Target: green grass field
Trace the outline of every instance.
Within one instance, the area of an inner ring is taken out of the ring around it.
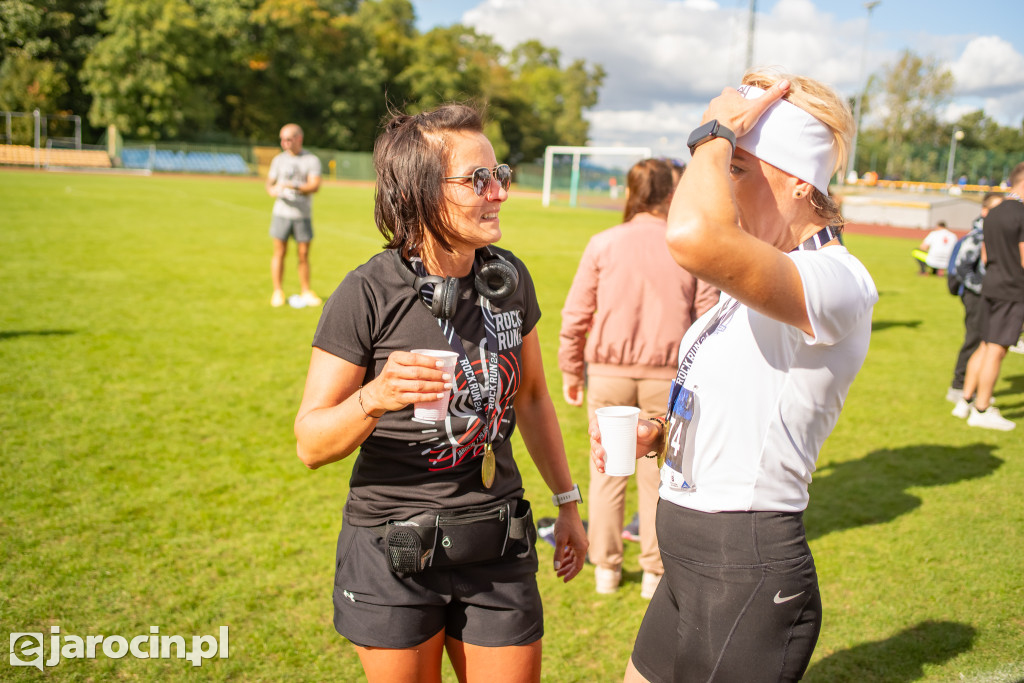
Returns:
[[[104,176],[0,170],[0,549],[0,631],[125,636],[144,634],[216,635],[223,624],[230,627],[230,656],[195,667],[183,659],[77,659],[40,670],[0,664],[0,681],[98,681],[115,680],[360,681],[358,658],[330,624],[334,549],[351,461],[310,472],[295,458],[292,421],[300,400],[318,310],[269,307],[269,199],[256,179]],[[806,519],[823,592],[825,623],[806,681],[1024,681],[1024,426],[1009,434],[972,429],[950,416],[944,397],[962,334],[961,305],[939,278],[918,277],[909,253],[919,240],[848,235],[847,242],[872,271],[880,290],[870,354],[819,462]],[[550,546],[539,543],[545,606],[544,681],[619,681],[646,604],[640,597],[636,544],[627,544],[625,587],[612,597],[594,594],[591,566],[567,586],[554,580]],[[539,324],[548,375],[576,479],[587,480],[585,413],[562,402],[555,358],[561,305],[587,238],[618,220],[613,212],[540,207],[539,199],[514,195],[502,211],[505,245],[522,257],[533,273],[545,315]],[[316,198],[316,238],[312,253],[314,286],[325,298],[346,273],[381,248],[372,220],[372,189],[328,184]],[[995,398],[1009,419],[1024,420],[1024,355],[1008,355]],[[554,515],[548,492],[517,441],[524,478],[538,517]],[[295,293],[294,253],[289,253],[285,283]]]

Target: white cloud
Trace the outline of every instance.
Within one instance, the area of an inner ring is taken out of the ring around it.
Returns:
[[[588,113],[587,118],[591,124],[592,140],[594,145],[609,146],[650,146],[656,156],[669,156],[684,159],[688,157],[685,144],[690,132],[700,123],[705,104],[675,105],[660,103],[648,109],[612,110],[600,110]]]
[[[1011,89],[1019,91],[1024,85],[1024,56],[1017,52],[1011,44],[996,36],[982,36],[969,41],[960,57],[950,67],[955,79],[957,93],[967,95],[981,95],[997,98]]]
[[[507,49],[530,38],[560,50],[564,61],[583,59],[592,64],[601,64],[607,74],[597,107],[590,114],[592,144],[618,144],[665,147],[656,153],[685,156],[685,137],[698,123],[708,100],[739,80],[746,62],[748,17],[746,3],[708,0],[485,0],[463,15],[463,22],[492,36]],[[829,83],[846,97],[855,94],[869,74],[894,61],[898,53],[878,46],[878,35],[865,36],[866,17],[842,21],[810,0],[779,0],[770,11],[757,14],[755,25],[754,64],[807,75]],[[984,98],[985,112],[1003,123],[1019,123],[1024,86],[1024,59],[1009,43],[994,37],[976,37],[968,41],[961,35],[956,43],[946,40],[943,58],[950,61],[957,83],[957,94]],[[935,51],[910,47],[919,54],[930,55]],[[943,37],[927,36],[942,42]]]
[[[466,14],[464,19],[508,48],[531,37],[559,48],[567,59],[583,58],[590,63],[602,65],[607,74],[599,108],[626,109],[661,101],[672,102],[705,101],[738,76],[741,66],[742,54],[729,55],[729,46],[743,39],[736,13],[707,0],[670,1],[666,0],[604,0],[596,10],[592,0],[489,0]]]
[[[1019,88],[1015,91],[998,97],[985,98],[983,108],[987,116],[1004,125],[1018,128],[1024,125],[1024,89]]]

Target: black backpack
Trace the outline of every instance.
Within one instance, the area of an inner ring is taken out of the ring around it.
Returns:
[[[947,284],[950,294],[958,296],[962,295],[965,289],[967,280],[977,283],[980,278],[982,233],[979,228],[975,227],[966,235],[958,240],[954,245],[947,268]],[[972,240],[968,245],[967,240]]]
[[[967,235],[957,240],[951,253],[949,262],[946,271],[948,289],[951,295],[958,296],[962,294],[964,285],[962,273],[960,273],[957,267],[957,261],[960,250]]]

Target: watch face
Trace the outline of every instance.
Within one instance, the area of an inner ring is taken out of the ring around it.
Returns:
[[[716,118],[694,129],[689,138],[687,144],[692,155],[695,149],[705,142],[717,137],[721,137],[729,141],[735,151],[735,136],[731,130],[725,127],[720,125]]]
[[[712,120],[703,124],[694,130],[690,135],[687,144],[692,154],[694,149],[701,143],[714,137],[718,127],[718,120]]]

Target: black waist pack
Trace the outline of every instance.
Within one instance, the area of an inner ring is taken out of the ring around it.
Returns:
[[[532,549],[536,539],[536,531],[529,502],[520,498],[486,506],[425,512],[403,521],[391,521],[374,529],[383,537],[390,568],[396,575],[403,576],[418,573],[430,567],[446,567],[491,561],[507,555],[525,557]]]

